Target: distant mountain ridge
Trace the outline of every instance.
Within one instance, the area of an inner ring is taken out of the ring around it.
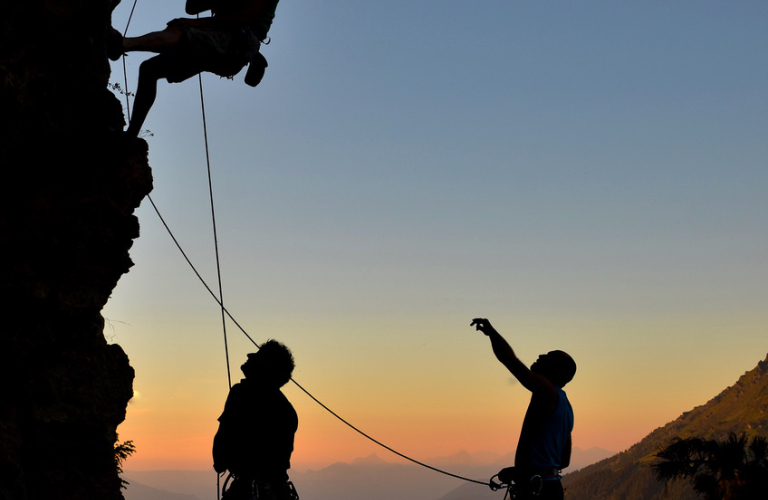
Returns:
[[[395,463],[386,461],[373,453],[366,457],[357,458],[350,463],[335,463],[319,470],[289,471],[302,500],[436,500],[466,483],[469,487],[473,500],[498,500],[498,492],[493,492],[487,487],[444,476],[416,465],[399,461]],[[126,500],[207,500],[215,497],[215,472],[211,471],[133,471],[127,470],[124,476],[130,483],[125,493]],[[434,457],[427,460],[429,464],[466,477],[486,481],[501,468],[511,465],[513,461],[513,454],[499,455],[489,452],[470,453],[462,451],[447,457]],[[574,448],[573,467],[581,467],[613,454],[606,450],[595,448],[584,450]]]
[[[202,500],[199,496],[189,494],[175,493],[150,487],[134,481],[129,483],[129,487],[124,495],[126,500],[136,499],[141,500]]]
[[[768,355],[765,360],[759,362],[755,368],[747,372],[732,386],[727,388],[707,403],[683,414],[677,419],[655,430],[628,450],[564,477],[564,484],[568,491],[567,500],[661,500],[665,499],[692,500],[697,498],[687,483],[680,481],[670,483],[665,492],[665,485],[655,480],[649,465],[655,461],[653,456],[657,451],[668,444],[676,437],[686,438],[695,436],[707,439],[722,439],[731,432],[755,435],[768,436]]]

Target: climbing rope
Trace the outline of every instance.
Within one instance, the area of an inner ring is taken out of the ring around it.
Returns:
[[[227,372],[228,387],[232,388],[230,360],[228,349],[227,329],[223,303],[224,304],[217,230],[212,182],[211,166],[210,159],[204,96],[202,78],[201,74],[198,74],[204,138],[207,171],[214,242],[219,294],[219,303],[223,305],[221,314]],[[126,112],[129,123],[131,118],[130,94],[128,84],[126,60],[126,55],[122,54],[122,60],[124,83],[124,91],[126,102]],[[138,0],[134,0],[125,28],[123,32],[123,37],[127,36],[128,31],[137,5]]]
[[[204,96],[201,75],[198,73],[200,91],[203,126],[209,187],[211,211],[212,215],[215,249],[219,290],[219,294],[222,311],[222,320],[228,383],[230,390],[232,385],[231,380],[231,372],[227,338],[226,323],[224,315],[223,294],[218,247],[218,243],[211,174],[210,160],[205,112]],[[126,112],[129,123],[131,119],[130,93],[128,83],[126,59],[125,54],[123,54],[122,61],[126,106]],[[134,0],[123,34],[124,38],[127,34],[138,0]],[[217,500],[221,500],[221,492],[220,483],[221,475],[217,473]],[[158,214],[157,208],[149,195],[147,195]]]
[[[203,87],[201,75],[198,74],[199,83],[204,136],[211,211],[213,229],[219,291],[226,364],[228,385],[231,390],[232,385],[230,361],[228,347],[226,324],[226,320],[224,315],[223,294],[218,246],[218,242],[212,183],[212,178],[211,171],[206,119]],[[122,59],[126,105],[126,112],[129,123],[131,119],[130,93],[128,83],[126,60],[124,53]],[[138,0],[134,0],[122,37],[126,37]],[[220,480],[222,476],[217,473],[217,500],[221,498]],[[157,209],[150,197],[153,206]]]
[[[199,72],[198,77],[199,84],[203,127],[209,191],[212,223],[214,240],[215,253],[219,294],[219,302],[221,306],[221,316],[227,371],[228,383],[230,390],[232,386],[230,360],[228,348],[227,332],[223,293],[220,262],[218,241],[214,199],[212,184],[211,165],[210,160],[204,97],[202,78]]]
[[[356,432],[377,445],[408,461],[436,472],[472,483],[488,486],[489,482],[472,479],[448,472],[412,458],[386,445],[358,428],[346,420],[323,403],[295,380],[291,378],[292,383],[325,410],[340,421]],[[260,348],[258,344],[236,320],[228,310],[221,303],[214,292],[198,271],[182,247],[166,222],[152,198],[148,194],[148,198],[160,220],[176,246],[199,280],[213,298],[222,308],[225,313],[245,336],[255,347]]]
[[[130,105],[128,83],[126,61],[125,54],[123,54],[122,61],[123,70],[124,76],[124,81],[126,105],[126,110],[129,123],[131,118],[131,107]],[[138,0],[134,0],[126,26],[123,33],[123,37],[126,36],[137,4]]]
[[[231,389],[231,375],[226,328],[226,316],[230,319],[247,339],[259,350],[260,346],[237,321],[226,308],[223,301],[222,287],[215,214],[211,176],[210,161],[203,89],[201,77],[198,73],[200,91],[206,158],[208,174],[210,199],[216,256],[219,296],[214,292],[201,275],[177,239],[149,194],[146,195],[158,217],[185,260],[208,292],[219,305],[221,309],[227,367],[228,381]],[[338,420],[359,434],[375,444],[400,457],[415,464],[441,474],[468,482],[485,486],[489,486],[488,482],[472,479],[443,470],[410,457],[402,453],[374,438],[349,422],[323,403],[291,377],[291,382],[306,395]],[[125,57],[123,57],[123,66],[126,89],[127,113],[130,122],[130,105],[128,100],[127,83],[127,71],[125,63]],[[124,33],[124,37],[127,32],[138,0],[135,0]],[[220,494],[219,483],[220,477],[217,473],[217,495]]]

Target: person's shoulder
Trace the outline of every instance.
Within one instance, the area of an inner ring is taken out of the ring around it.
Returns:
[[[241,379],[240,382],[236,382],[235,384],[231,386],[230,391],[237,391],[244,390],[244,388],[248,385],[246,379]]]
[[[571,403],[566,392],[563,389],[558,387],[558,391],[560,399],[565,402],[568,406],[571,406]]]
[[[568,396],[567,393],[562,387],[555,385],[555,389],[556,389],[559,396],[567,401],[568,400]]]

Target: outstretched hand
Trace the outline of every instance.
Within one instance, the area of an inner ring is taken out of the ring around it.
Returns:
[[[469,326],[475,326],[477,331],[481,331],[483,334],[487,336],[493,333],[497,333],[495,329],[491,324],[489,320],[484,318],[474,318]]]

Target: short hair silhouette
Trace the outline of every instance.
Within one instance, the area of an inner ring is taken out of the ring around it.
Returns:
[[[249,358],[254,357],[258,358],[260,362],[264,364],[263,376],[268,380],[281,387],[287,383],[291,378],[295,365],[294,359],[291,350],[283,344],[275,340],[270,339],[261,346],[258,352],[254,353],[248,354]]]
[[[571,381],[574,377],[577,369],[577,365],[571,356],[563,351],[557,350],[552,352],[558,355],[558,363],[556,373],[553,382],[562,387]]]

